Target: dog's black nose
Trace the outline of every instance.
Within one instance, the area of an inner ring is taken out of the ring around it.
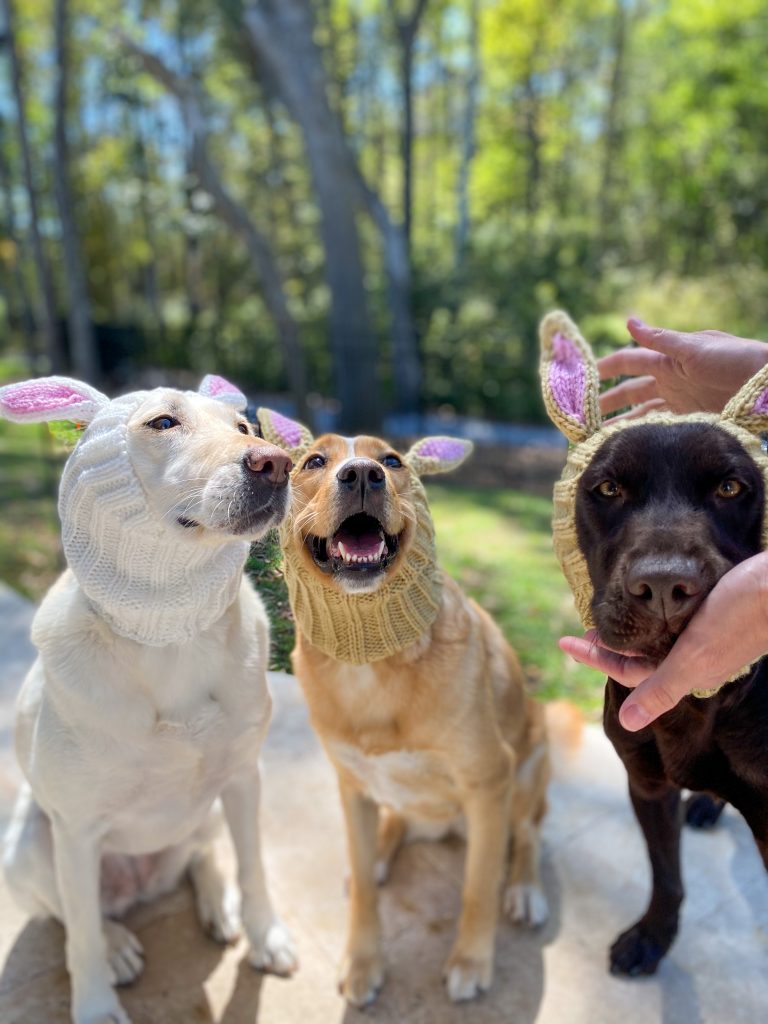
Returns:
[[[292,461],[286,453],[274,445],[265,444],[257,447],[249,448],[243,458],[243,464],[249,472],[277,487],[286,486],[292,467]]]
[[[637,602],[641,603],[647,612],[657,617],[668,621],[690,612],[700,599],[705,588],[704,572],[697,560],[681,557],[644,556],[636,560],[630,565],[625,578],[625,591]]]
[[[343,487],[351,491],[359,488],[362,492],[367,489],[378,490],[385,486],[385,474],[383,468],[375,461],[363,458],[345,462],[336,474],[339,482]]]

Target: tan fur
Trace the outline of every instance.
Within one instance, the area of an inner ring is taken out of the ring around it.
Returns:
[[[468,999],[490,986],[499,895],[509,838],[515,846],[505,892],[505,908],[517,919],[540,924],[547,912],[538,874],[539,825],[544,814],[549,765],[543,708],[527,696],[518,659],[491,618],[450,579],[445,577],[441,608],[432,627],[420,640],[393,656],[362,666],[340,663],[309,643],[298,629],[293,662],[308,701],[312,722],[337,770],[348,835],[351,867],[349,934],[340,983],[345,996],[357,1006],[372,1000],[384,976],[377,907],[376,876],[382,879],[407,828],[402,816],[449,827],[458,814],[464,814],[468,843],[461,916],[457,938],[445,968],[450,998]],[[328,434],[314,442],[307,457],[320,451],[328,460],[324,469],[303,473],[301,464],[292,477],[298,517],[307,531],[328,537],[343,518],[335,485],[338,466],[351,455],[351,441]],[[410,472],[387,468],[386,509],[388,533],[408,520]],[[391,448],[376,438],[357,438],[353,444],[354,455],[380,460]],[[380,816],[374,793],[388,792],[400,805],[383,808]],[[396,572],[408,554],[407,534],[389,574]],[[332,578],[315,569],[326,587],[336,586]],[[294,533],[288,543],[304,546],[301,533]]]

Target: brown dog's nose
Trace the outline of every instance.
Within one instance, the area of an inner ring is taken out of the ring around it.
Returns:
[[[659,557],[650,556],[637,559],[628,569],[625,579],[625,589],[630,596],[643,605],[646,611],[657,617],[668,621],[690,612],[702,596],[705,585],[703,570],[697,560],[680,557]]]
[[[339,482],[344,488],[351,491],[359,489],[363,492],[367,489],[378,490],[385,486],[385,474],[383,468],[373,460],[362,458],[345,462],[336,474]]]
[[[247,470],[277,487],[286,486],[292,467],[292,462],[289,456],[281,449],[272,445],[262,445],[248,449],[243,458],[244,465]]]

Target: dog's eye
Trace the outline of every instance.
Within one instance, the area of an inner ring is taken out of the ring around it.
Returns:
[[[324,467],[327,461],[325,457],[319,454],[316,454],[309,457],[303,465],[303,469],[316,469]]]
[[[402,463],[399,457],[394,454],[388,454],[381,458],[381,464],[388,468],[402,468]]]
[[[743,491],[743,486],[737,479],[729,478],[721,482],[716,492],[717,496],[726,499],[735,497]]]
[[[613,498],[620,497],[622,493],[622,489],[615,481],[609,480],[605,480],[598,485],[597,490],[601,495],[607,498]]]
[[[243,434],[249,434],[250,432],[247,424],[240,421],[237,425],[238,430]]]
[[[173,417],[165,415],[157,417],[146,424],[150,428],[160,431],[170,429],[179,425],[179,421]]]

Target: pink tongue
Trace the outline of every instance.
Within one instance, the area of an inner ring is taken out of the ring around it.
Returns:
[[[366,557],[377,554],[381,543],[381,539],[378,533],[352,534],[341,530],[333,537],[332,546],[332,552],[337,555],[340,553],[338,547],[339,543],[343,543],[344,547],[348,554],[360,557]]]

